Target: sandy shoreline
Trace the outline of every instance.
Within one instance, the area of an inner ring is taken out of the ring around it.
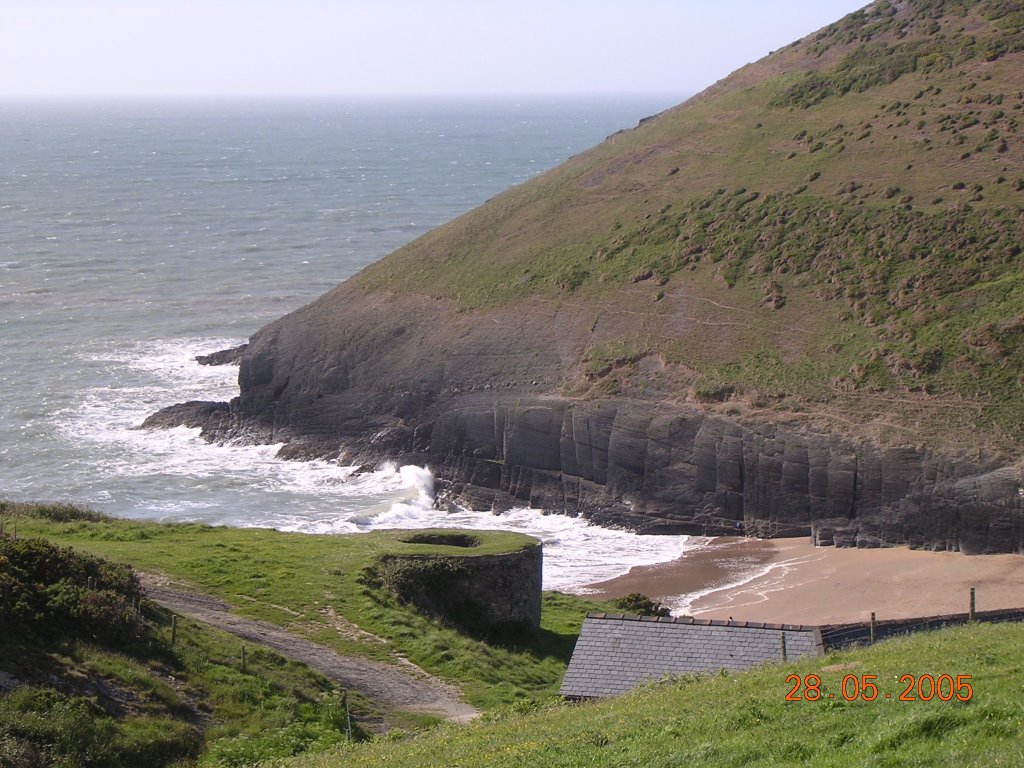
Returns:
[[[806,539],[768,540],[721,538],[708,540],[706,544],[673,562],[633,568],[628,574],[588,587],[597,597],[612,598],[639,591],[672,607],[675,614],[687,613],[704,618],[814,624],[867,620],[873,610],[879,619],[932,615],[968,611],[970,587],[976,587],[977,610],[1024,607],[1024,555],[965,556],[959,553],[914,551],[906,548],[872,549],[837,549],[833,547],[815,547]]]

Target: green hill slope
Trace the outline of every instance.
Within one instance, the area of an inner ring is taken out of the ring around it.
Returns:
[[[893,392],[924,402],[935,397],[963,398],[983,411],[986,438],[1018,446],[1023,436],[1021,374],[1024,369],[1024,289],[1021,271],[1024,242],[1024,146],[1020,134],[1024,105],[1024,15],[1012,2],[880,2],[740,70],[687,103],[620,135],[530,184],[522,186],[370,267],[355,280],[361,289],[428,294],[453,300],[462,311],[544,297],[614,301],[624,290],[654,321],[597,334],[566,373],[583,387],[591,380],[604,343],[620,341],[631,349],[625,358],[652,353],[749,398],[793,395],[834,408],[854,407],[860,393]],[[718,326],[712,335],[671,327],[670,318],[686,310],[676,294],[716,301],[721,295],[762,329]],[[636,373],[627,365],[611,373],[628,392]],[[752,358],[766,350],[774,353],[771,367]],[[667,391],[678,393],[686,375],[674,377]],[[944,425],[952,410],[939,407],[935,416]]]
[[[322,676],[267,649],[250,647],[247,660],[239,660],[239,640],[205,625],[176,617],[176,643],[171,641],[171,615],[147,599],[132,568],[36,538],[0,538],[0,767],[15,768],[70,766],[77,768],[126,768],[194,765],[204,751],[203,765],[245,765],[270,755],[295,755],[310,749],[324,749],[346,739],[346,722],[334,715],[343,692]],[[37,509],[65,520],[98,520],[97,516],[62,505]],[[365,700],[353,696],[358,718],[368,711]]]
[[[447,728],[400,743],[373,743],[288,763],[291,768],[331,768],[335,766],[499,767],[640,766],[907,766],[1017,766],[1024,757],[1018,647],[1022,637],[1019,625],[988,625],[929,633],[799,664],[769,666],[755,672],[680,680],[596,704],[555,706],[538,712],[455,729]],[[785,701],[796,685],[788,676],[800,676],[799,696],[805,696],[803,681],[812,673],[820,678],[822,699]],[[918,689],[917,682],[927,675],[936,680],[943,675],[969,675],[959,699],[944,679],[940,699],[926,679]],[[911,683],[904,676],[914,677],[913,700],[899,700]],[[877,685],[877,698],[867,701],[873,694],[861,681]]]

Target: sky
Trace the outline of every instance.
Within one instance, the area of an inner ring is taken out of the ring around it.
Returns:
[[[0,0],[0,98],[214,98],[514,94],[694,94],[736,69],[868,3],[863,0],[429,0]]]

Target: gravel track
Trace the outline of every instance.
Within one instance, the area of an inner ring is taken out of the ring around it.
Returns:
[[[231,613],[232,606],[216,598],[199,593],[168,588],[158,576],[138,574],[149,598],[170,610],[216,627],[248,641],[269,647],[290,659],[304,663],[344,687],[358,692],[381,706],[442,717],[448,720],[465,722],[479,715],[479,711],[461,700],[458,690],[420,670],[416,677],[399,667],[353,656],[344,656],[327,647],[312,642],[270,623],[244,618]]]

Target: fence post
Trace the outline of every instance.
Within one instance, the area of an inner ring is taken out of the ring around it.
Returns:
[[[177,624],[177,620],[176,615],[172,614],[171,631],[171,645],[172,647],[176,644]]]
[[[347,690],[343,692],[342,701],[345,709],[346,725],[346,735],[347,741],[352,741],[352,730],[350,713],[347,696]]]
[[[969,612],[969,621],[973,622],[976,618],[976,591],[975,587],[970,587]]]
[[[784,662],[787,661],[787,648],[785,631],[783,630],[780,635],[781,657]]]
[[[871,611],[870,620],[870,643],[874,644],[876,640],[876,613]]]

